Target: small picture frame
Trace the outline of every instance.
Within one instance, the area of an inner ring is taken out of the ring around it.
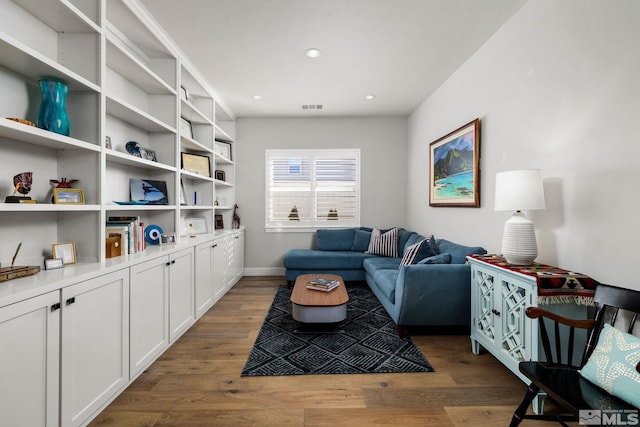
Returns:
[[[231,143],[220,141],[215,141],[214,148],[214,153],[230,161],[232,160],[232,150]]]
[[[141,147],[140,148],[140,157],[143,159],[152,161],[157,162],[157,157],[155,151],[147,148]]]
[[[109,136],[105,136],[105,147],[108,149],[112,149],[111,137]]]
[[[222,214],[215,214],[215,218],[214,227],[216,230],[220,229],[224,229],[224,222]]]
[[[52,259],[45,259],[44,262],[45,270],[51,270],[55,269],[64,268],[64,263],[62,258],[54,258]]]
[[[173,233],[164,233],[160,235],[159,244],[159,246],[176,244],[176,234],[175,232]]]
[[[185,171],[211,178],[211,162],[209,156],[193,154],[189,153],[181,152],[181,168]]]
[[[215,170],[215,179],[221,181],[226,181],[226,174],[224,170]]]
[[[180,119],[180,135],[184,137],[186,137],[190,139],[193,139],[193,131],[191,122],[182,117]]]
[[[183,86],[181,86],[180,89],[180,95],[181,99],[185,100],[185,101],[189,100],[189,95],[187,89]]]
[[[85,204],[84,192],[83,189],[65,188],[54,188],[53,191],[54,200],[54,204],[64,204],[81,205]]]
[[[56,243],[52,244],[52,255],[54,259],[62,259],[63,265],[74,264],[77,262],[76,253],[76,249],[75,242],[65,242],[61,243]]]

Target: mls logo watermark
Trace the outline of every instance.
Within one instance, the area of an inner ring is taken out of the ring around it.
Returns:
[[[579,410],[579,424],[582,425],[609,426],[635,426],[640,425],[640,418],[637,410]]]

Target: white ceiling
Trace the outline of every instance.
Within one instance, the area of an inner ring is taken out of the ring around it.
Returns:
[[[277,116],[347,116],[408,115],[500,28],[527,0],[141,0],[144,5],[206,79],[225,105],[238,117]],[[324,52],[318,59],[309,59],[303,53],[310,47],[320,48]],[[323,110],[302,110],[301,104],[323,104]],[[377,98],[370,102],[363,98],[373,93]],[[261,101],[252,100],[252,95],[262,95]]]

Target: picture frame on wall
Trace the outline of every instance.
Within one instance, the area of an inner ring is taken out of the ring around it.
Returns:
[[[231,143],[226,142],[222,141],[215,141],[214,148],[214,153],[230,161],[232,161],[232,150]]]
[[[211,160],[209,156],[203,155],[181,152],[181,166],[182,170],[199,175],[206,177],[211,177]]]
[[[429,205],[435,207],[480,207],[480,173],[479,169],[480,147],[480,120],[477,118],[444,136],[432,142],[429,147]]]

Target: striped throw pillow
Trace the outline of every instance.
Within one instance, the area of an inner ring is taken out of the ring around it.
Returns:
[[[368,249],[366,253],[374,255],[377,255],[389,257],[398,257],[398,235],[399,233],[398,228],[393,228],[384,233],[375,227],[372,231]]]
[[[416,262],[416,258],[423,244],[428,244],[426,239],[424,239],[419,242],[412,245],[405,249],[402,260],[400,265],[410,265]]]

